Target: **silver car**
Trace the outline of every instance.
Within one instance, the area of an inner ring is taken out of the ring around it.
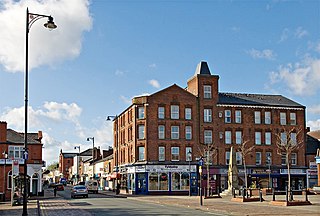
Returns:
[[[88,191],[86,186],[82,185],[77,185],[73,187],[71,191],[71,198],[75,198],[76,196],[80,196],[88,198]]]

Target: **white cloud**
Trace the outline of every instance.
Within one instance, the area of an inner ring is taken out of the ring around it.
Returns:
[[[301,63],[292,64],[290,63],[285,66],[280,66],[278,71],[271,71],[270,76],[271,85],[278,84],[276,83],[282,82],[286,85],[293,94],[298,95],[311,95],[315,94],[320,88],[320,59],[315,59],[307,58]]]
[[[160,87],[160,85],[158,81],[154,79],[150,80],[147,82],[152,86],[159,89]]]
[[[43,28],[43,24],[47,21],[45,17],[35,22],[29,32],[29,67],[30,69],[44,65],[55,65],[53,64],[68,59],[76,58],[80,54],[82,43],[82,34],[86,31],[90,31],[92,24],[92,19],[89,12],[89,0],[61,0],[57,1],[47,0],[24,0],[20,1],[10,0],[0,1],[0,27],[1,31],[0,38],[0,62],[8,72],[24,71],[25,63],[25,35],[26,9],[29,8],[29,12],[38,14],[51,15],[58,28],[54,30],[50,31]]]
[[[287,28],[283,29],[279,42],[282,42],[287,40],[289,36],[289,30],[290,29]]]
[[[66,104],[68,103],[45,102],[44,105],[37,109],[29,107],[28,112],[28,126],[29,124],[28,132],[35,132],[41,130],[43,133],[43,138],[42,143],[44,144],[43,155],[43,159],[47,161],[47,165],[58,160],[60,149],[64,152],[76,152],[73,146],[81,146],[81,151],[91,148],[91,144],[85,141],[88,136],[95,136],[95,146],[99,146],[105,150],[108,146],[112,146],[113,141],[112,132],[112,122],[100,121],[104,123],[96,128],[86,128],[81,125],[80,120],[82,109],[81,107],[74,103]],[[8,123],[8,127],[19,132],[24,132],[24,107],[19,108],[7,108],[0,116],[1,121],[5,121]],[[80,144],[73,140],[81,140]],[[64,137],[68,137],[69,140],[65,140]]]
[[[124,75],[124,71],[120,70],[116,70],[115,74],[116,76],[120,76]]]
[[[252,49],[246,52],[253,58],[256,59],[266,59],[271,60],[275,59],[275,55],[272,50],[268,49],[266,49],[261,51],[254,49]]]
[[[294,36],[299,39],[301,39],[303,37],[308,35],[308,32],[301,27],[297,27],[299,28],[296,28]]]
[[[314,105],[307,108],[308,112],[316,114],[320,114],[320,104],[316,105]]]
[[[151,65],[150,63],[149,68],[156,68],[158,66],[154,63],[152,64]]]
[[[234,32],[239,32],[240,31],[240,27],[234,26],[233,26],[229,29]]]
[[[310,131],[320,130],[320,119],[313,121],[307,121],[307,123],[306,123],[309,128],[310,126]]]
[[[131,102],[132,102],[130,98],[124,97],[126,96],[121,95],[120,98],[123,102],[127,104],[131,104]]]

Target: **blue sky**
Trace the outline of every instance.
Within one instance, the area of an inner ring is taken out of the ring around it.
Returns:
[[[105,122],[106,116],[119,114],[130,105],[132,97],[147,93],[154,93],[175,83],[182,87],[186,87],[186,82],[194,73],[197,64],[202,60],[207,61],[212,74],[220,75],[219,86],[220,92],[272,94],[281,94],[307,107],[307,125],[313,130],[320,130],[320,1],[233,1],[187,0],[55,0],[26,0],[22,1],[0,0],[0,84],[1,88],[0,101],[0,121],[7,121],[9,128],[23,132],[24,122],[25,17],[27,6],[32,13],[52,15],[58,28],[49,32],[42,26],[46,19],[38,20],[32,27],[29,34],[29,132],[44,131],[44,158],[49,164],[58,160],[59,149],[69,152],[75,151],[74,146],[81,145],[81,151],[91,147],[91,143],[86,141],[87,137],[95,136],[95,144],[103,149],[112,145],[112,122]]]

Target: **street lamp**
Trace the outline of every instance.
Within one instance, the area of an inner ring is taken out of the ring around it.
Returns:
[[[268,187],[268,191],[270,187],[271,173],[271,156],[269,155],[268,154],[267,158],[269,169],[268,170],[269,176]]]
[[[75,146],[74,149],[77,149],[78,147],[79,153],[77,159],[77,169],[76,184],[77,184],[79,180],[78,178],[79,174],[80,159],[80,146]]]
[[[26,55],[25,76],[25,122],[24,143],[24,182],[23,203],[23,211],[22,215],[28,215],[27,210],[27,170],[28,148],[28,142],[27,144],[28,137],[27,133],[28,125],[28,72],[28,36],[31,26],[38,20],[42,18],[48,18],[48,22],[43,25],[47,28],[52,29],[58,28],[57,27],[53,21],[53,17],[46,15],[30,13],[29,12],[28,8],[27,7],[26,14]]]
[[[5,201],[6,191],[6,161],[8,157],[8,155],[5,150],[2,154],[4,157],[4,177],[3,188],[4,200],[2,201]]]
[[[191,163],[190,165],[192,158],[192,153],[190,149],[187,154],[188,155],[189,167],[189,196],[191,196]]]
[[[93,143],[92,150],[92,159],[93,173],[92,172],[93,176],[92,179],[96,178],[95,177],[94,174],[95,176],[94,171],[94,137],[88,137],[87,140],[88,141],[92,140],[92,145]]]

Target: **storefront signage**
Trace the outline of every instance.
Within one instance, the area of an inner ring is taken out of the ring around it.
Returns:
[[[306,174],[306,170],[302,169],[290,169],[290,174]],[[288,174],[288,170],[286,169],[280,169],[280,174]]]
[[[318,157],[315,157],[316,161],[316,164],[320,164],[320,157],[316,156]]]
[[[11,164],[12,164],[13,160],[13,159],[0,159],[0,164],[8,164],[6,165]],[[24,164],[24,159],[15,159],[16,160],[20,163],[18,164]]]
[[[309,164],[309,168],[312,169],[316,169],[317,167],[317,166],[316,162],[312,161],[310,161]]]
[[[17,160],[13,160],[12,167],[12,175],[19,175],[19,161]]]
[[[190,171],[189,169],[189,165],[147,165],[146,167],[146,171],[149,172],[196,172],[196,165],[190,165]]]

